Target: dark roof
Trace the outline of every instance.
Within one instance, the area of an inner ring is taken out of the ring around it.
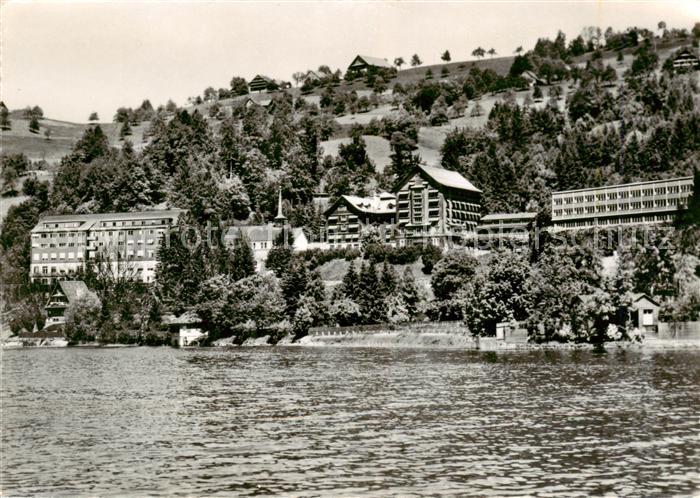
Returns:
[[[368,56],[362,55],[357,55],[351,63],[349,67],[356,65],[356,61],[358,61],[358,59],[366,64],[366,65],[371,66],[390,69],[394,66],[385,59],[377,57]]]
[[[645,298],[657,306],[659,306],[659,304],[655,299],[644,293],[636,293],[632,295],[632,303],[635,303],[639,301],[644,298]]]
[[[691,58],[698,59],[697,55],[692,52],[687,48],[685,48],[675,56],[674,59],[677,59],[682,57],[685,58]]]

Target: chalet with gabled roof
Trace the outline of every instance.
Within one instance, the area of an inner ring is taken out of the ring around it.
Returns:
[[[57,282],[54,290],[51,294],[45,308],[47,314],[46,327],[53,325],[60,325],[65,323],[65,312],[68,307],[79,299],[88,295],[93,294],[87,287],[83,281],[75,280],[62,280]]]
[[[267,87],[272,83],[272,79],[262,75],[256,75],[248,84],[250,92],[260,92],[265,91],[269,88]]]
[[[359,248],[361,244],[361,238],[364,233],[373,227],[379,230],[381,239],[385,242],[392,240],[389,228],[393,222],[395,215],[395,196],[390,193],[384,192],[374,196],[364,197],[349,195],[341,195],[325,212],[327,241],[330,248],[348,247],[353,248]]]
[[[681,71],[694,70],[700,68],[700,59],[693,53],[687,48],[685,48],[673,58],[673,65],[674,71]]]
[[[386,60],[381,58],[361,55],[357,55],[350,64],[348,68],[349,71],[363,72],[369,69],[394,69],[393,65]]]

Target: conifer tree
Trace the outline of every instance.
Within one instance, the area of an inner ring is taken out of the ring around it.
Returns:
[[[397,287],[397,276],[395,271],[392,265],[391,265],[385,260],[383,264],[382,269],[380,280],[380,288],[382,293],[382,297],[388,296],[392,294],[396,291]]]
[[[132,134],[132,130],[130,126],[128,118],[123,122],[123,124],[120,130],[120,137],[122,140],[127,136],[131,135]]]
[[[229,275],[235,280],[239,280],[254,274],[256,264],[248,237],[239,230],[236,238],[235,245],[231,253],[229,271]]]
[[[378,304],[382,299],[381,291],[375,267],[373,263],[369,262],[363,264],[360,271],[359,280],[359,288],[361,290],[356,301],[359,304],[361,312],[365,322],[370,324],[382,322],[384,310]]]
[[[286,273],[282,278],[280,283],[283,295],[286,302],[286,313],[291,319],[295,315],[299,302],[307,289],[308,279],[307,271],[304,265],[299,261],[293,261]]]
[[[355,301],[358,295],[359,285],[358,279],[358,275],[356,271],[354,261],[351,261],[349,266],[343,278],[341,286],[342,293],[348,298]]]
[[[406,307],[409,317],[411,318],[415,317],[417,310],[417,306],[420,300],[419,290],[416,284],[414,275],[409,265],[407,266],[404,271],[399,287],[399,293]]]

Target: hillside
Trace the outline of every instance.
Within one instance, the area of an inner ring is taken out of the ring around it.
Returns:
[[[13,111],[12,116],[12,129],[2,133],[2,152],[6,154],[23,153],[32,161],[44,160],[50,164],[55,164],[67,153],[90,125],[63,121],[46,118],[40,120],[41,129],[37,135],[28,131],[29,120],[23,118],[20,111]],[[436,81],[458,81],[467,76],[472,68],[490,69],[501,75],[507,74],[514,58],[509,56],[422,66],[400,70],[389,85],[417,83],[423,80],[428,69],[432,71]],[[475,103],[471,102],[465,116],[457,119],[451,119],[449,124],[435,129],[422,130],[422,137],[419,143],[423,158],[433,158],[442,142],[434,137],[445,134],[455,127],[483,127],[493,105],[501,98],[500,94],[482,95],[478,100],[484,112],[481,116],[471,117],[468,112]],[[372,120],[394,115],[396,111],[391,105],[385,104],[362,113],[337,116],[335,121],[340,125],[367,124]],[[603,52],[603,63],[614,67],[619,77],[630,68],[633,59],[632,50],[624,50],[624,62],[616,62],[616,52]],[[361,80],[350,83],[342,82],[335,90],[341,94],[355,90],[360,97],[372,94]],[[223,99],[218,102],[224,109],[248,98],[258,101],[270,99],[270,95],[264,92],[228,99]],[[150,124],[146,121],[132,127],[133,132],[129,139],[137,150],[143,146],[143,134]],[[100,124],[113,146],[120,146],[119,124],[109,122]],[[662,62],[683,43],[668,42],[659,48],[659,57]],[[199,110],[212,124],[217,121],[208,117],[212,102],[205,102],[201,104],[185,106],[188,111]],[[311,94],[302,96],[309,103],[318,103],[322,89],[317,88]],[[575,64],[585,65],[591,54],[586,54],[575,59]],[[295,98],[301,96],[298,87],[287,90]],[[444,66],[451,72],[447,77],[441,79],[440,74]],[[522,102],[528,92],[518,92],[518,100]],[[50,140],[45,139],[44,132],[48,129],[51,133]],[[564,82],[564,95],[568,94],[569,84]],[[388,99],[392,93],[390,89],[385,95]]]

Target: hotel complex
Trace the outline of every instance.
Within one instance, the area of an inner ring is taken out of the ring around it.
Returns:
[[[453,241],[459,241],[473,234],[480,217],[480,200],[481,192],[459,173],[441,168],[420,165],[398,182],[393,193],[384,193],[371,197],[343,196],[325,211],[327,238],[330,247],[360,247],[362,233],[371,225],[379,228],[383,242],[400,246],[429,243],[445,248]]]
[[[393,193],[383,193],[369,197],[342,195],[325,211],[327,248],[361,248],[362,234],[376,229],[382,242],[397,246],[430,243],[443,248],[469,240],[488,243],[501,237],[526,243],[537,213],[503,213],[480,216],[480,191],[457,172],[421,165],[397,183]],[[155,280],[157,253],[161,236],[176,224],[181,211],[174,209],[142,212],[49,216],[41,219],[31,232],[31,254],[30,275],[31,281],[47,284],[68,279],[101,253],[111,263],[113,272],[122,272],[121,276],[149,283]],[[678,178],[556,192],[552,194],[552,231],[671,222],[679,208],[686,207],[693,190],[693,176]],[[240,229],[247,234],[260,268],[279,231],[286,225],[280,196],[278,212],[274,225],[235,227],[225,237],[229,246]],[[294,230],[295,251],[311,247],[301,229]]]
[[[117,213],[49,216],[41,219],[31,232],[31,253],[30,276],[32,281],[47,284],[67,278],[84,268],[86,261],[94,260],[98,254],[103,254],[111,261],[113,271],[127,272],[129,277],[145,282],[153,282],[155,277],[156,255],[161,236],[176,223],[181,210],[160,210],[128,213]]]
[[[693,191],[693,176],[677,178],[592,188],[556,192],[552,192],[552,220],[553,228],[558,230],[577,229],[605,226],[660,223],[672,221],[675,214],[680,207],[686,206]]]

